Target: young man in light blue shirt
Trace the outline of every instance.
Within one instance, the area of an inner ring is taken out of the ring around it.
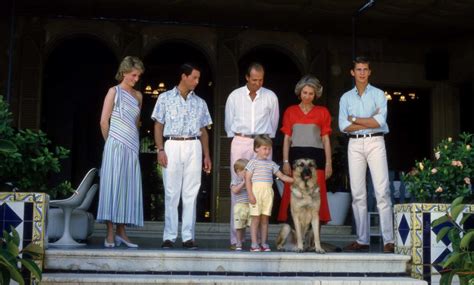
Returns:
[[[340,99],[339,120],[339,127],[341,131],[349,135],[350,139],[348,145],[348,159],[351,191],[353,200],[352,204],[358,239],[343,249],[347,251],[369,251],[369,235],[367,201],[366,172],[368,165],[370,170],[375,192],[380,219],[380,224],[385,253],[394,253],[394,247],[392,206],[390,195],[387,159],[384,136],[389,130],[386,122],[387,114],[387,101],[383,91],[369,84],[369,79],[371,72],[368,59],[364,57],[356,57],[351,73],[355,81],[355,87],[344,94]]]

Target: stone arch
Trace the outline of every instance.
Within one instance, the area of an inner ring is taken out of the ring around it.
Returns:
[[[238,44],[237,49],[237,57],[240,58],[255,48],[262,47],[272,48],[288,56],[294,63],[302,74],[309,72],[310,52],[308,42],[303,38],[296,34],[291,33],[271,32],[247,31],[238,35],[237,40]]]
[[[212,74],[216,74],[217,64],[217,39],[214,31],[204,27],[181,27],[175,26],[171,27],[169,26],[165,27],[159,26],[161,27],[152,27],[146,28],[142,31],[143,37],[143,56],[145,57],[157,46],[171,42],[181,43],[192,47],[200,51],[206,58],[210,65]]]
[[[122,31],[121,28],[116,25],[109,22],[105,22],[98,26],[96,22],[89,22],[91,21],[81,22],[64,20],[62,21],[55,21],[46,25],[45,26],[46,34],[45,45],[43,51],[46,59],[52,51],[53,52],[57,46],[61,45],[62,42],[79,37],[87,37],[101,42],[106,46],[114,53],[115,57],[119,60],[121,56],[121,52],[123,44],[120,35]]]

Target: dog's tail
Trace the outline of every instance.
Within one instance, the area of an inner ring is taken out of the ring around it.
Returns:
[[[286,224],[282,224],[282,226],[277,237],[276,241],[276,245],[278,250],[282,250],[286,242],[288,236],[291,232],[291,228],[290,225]]]

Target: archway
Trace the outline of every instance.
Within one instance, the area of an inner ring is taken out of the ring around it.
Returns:
[[[81,35],[63,40],[51,51],[44,66],[42,96],[41,128],[47,133],[53,144],[63,146],[71,150],[70,156],[63,164],[61,174],[57,177],[58,181],[66,179],[71,181],[74,186],[78,185],[85,173],[92,167],[100,167],[102,153],[104,141],[101,135],[99,123],[103,101],[108,88],[116,84],[114,77],[118,63],[112,51],[103,43],[99,40],[88,36]]]
[[[248,67],[251,62],[259,62],[264,66],[265,70],[264,87],[265,87],[275,92],[278,98],[279,102],[280,118],[279,127],[281,127],[282,116],[286,108],[293,104],[297,104],[298,100],[294,92],[295,85],[302,75],[294,60],[286,53],[279,50],[278,48],[269,46],[261,46],[253,49],[246,53],[239,61],[239,78],[241,86],[246,84],[245,75]],[[282,156],[283,136],[279,129],[273,142],[273,160],[278,163],[282,163]],[[272,222],[276,221],[279,206],[281,197],[275,194],[272,218]]]
[[[151,115],[156,102],[157,94],[152,94],[155,90],[160,93],[173,88],[179,83],[180,76],[178,73],[179,66],[187,62],[196,64],[201,70],[200,82],[195,91],[197,95],[206,101],[213,120],[215,123],[215,117],[213,113],[214,105],[213,91],[214,87],[213,75],[209,61],[205,54],[199,49],[190,43],[182,41],[167,41],[155,47],[145,56],[144,61],[147,69],[143,77],[142,92],[144,96],[142,112],[141,114],[142,118],[141,137],[142,141],[148,141],[153,147],[153,133],[154,123],[151,119]],[[154,150],[151,151],[142,151],[140,156],[142,166],[143,178],[145,217],[146,220],[162,220],[164,212],[164,200],[162,187],[162,183],[156,173],[156,154]],[[213,214],[211,210],[212,200],[212,177],[203,173],[201,188],[199,192],[197,204],[197,221],[202,222],[211,220]],[[209,146],[212,154],[213,131],[209,130]],[[151,94],[146,89],[147,85],[151,87]]]

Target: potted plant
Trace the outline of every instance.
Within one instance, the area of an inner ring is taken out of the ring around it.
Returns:
[[[472,214],[460,215],[467,206],[462,203],[464,197],[458,197],[453,201],[446,214],[435,220],[431,225],[434,229],[439,228],[439,229],[436,239],[438,242],[446,238],[448,238],[452,245],[452,252],[443,259],[439,264],[442,268],[441,272],[440,285],[448,285],[452,284],[453,278],[457,275],[461,285],[467,285],[470,280],[474,280],[474,263],[472,259],[474,256],[474,229],[466,229],[464,226]]]
[[[432,229],[430,225],[435,220],[444,215],[449,208],[447,202],[462,196],[468,203],[472,203],[473,195],[471,181],[474,174],[474,152],[471,148],[474,144],[474,135],[467,133],[462,133],[457,140],[447,138],[443,140],[435,147],[433,159],[424,159],[416,162],[412,170],[403,177],[407,190],[413,195],[414,203],[394,205],[396,235],[395,246],[395,253],[412,255],[412,276],[431,282],[436,282],[440,277],[439,272],[440,268],[432,265],[441,262],[451,251],[450,243],[446,241],[436,241],[435,236],[440,232],[438,228]],[[469,205],[462,209],[466,213],[474,212],[474,205]]]
[[[19,247],[20,243],[20,238],[16,230],[12,226],[9,233],[5,230],[3,231],[3,235],[0,239],[0,284],[10,284],[11,279],[21,285],[26,283],[21,273],[19,265],[20,264],[26,268],[34,277],[37,281],[41,281],[42,275],[42,271],[35,262],[34,259],[42,259],[43,253],[43,249],[38,245],[31,243],[20,251]]]
[[[327,224],[332,225],[343,225],[345,221],[350,208],[351,199],[347,155],[347,146],[348,142],[346,136],[338,136],[336,139],[337,144],[334,150],[332,157],[333,174],[327,181],[327,192],[328,200],[331,216],[331,221]]]

